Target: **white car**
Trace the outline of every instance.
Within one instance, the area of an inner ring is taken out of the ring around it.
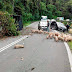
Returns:
[[[50,28],[56,30],[60,30],[64,32],[68,29],[66,27],[63,23],[59,22],[53,22],[52,24],[51,22]]]
[[[66,21],[70,21],[70,19],[66,19]]]
[[[47,29],[48,25],[48,23],[47,16],[43,16],[42,15],[41,20],[38,25],[38,29],[40,30],[41,29]]]
[[[57,22],[56,21],[55,19],[51,19],[51,23],[53,22]]]

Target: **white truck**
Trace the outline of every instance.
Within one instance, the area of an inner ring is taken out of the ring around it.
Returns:
[[[41,29],[47,29],[47,28],[49,24],[48,19],[47,21],[47,16],[41,16],[41,20],[38,25],[38,26],[39,31]]]

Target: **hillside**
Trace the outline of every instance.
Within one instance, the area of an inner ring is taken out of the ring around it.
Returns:
[[[72,0],[0,0],[0,10],[2,11],[6,11],[10,13],[11,14],[18,15],[22,15],[23,22],[26,22],[30,20],[32,21],[35,20],[39,20],[41,16],[41,15],[45,15],[49,16],[47,17],[51,19],[53,18],[56,18],[58,16],[65,16],[63,17],[72,19]]]

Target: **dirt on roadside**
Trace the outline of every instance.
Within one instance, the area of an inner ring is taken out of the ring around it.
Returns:
[[[30,34],[32,29],[35,29],[31,27],[26,27],[24,28],[20,31],[20,35],[29,35]],[[14,38],[18,36],[3,36],[5,37],[0,37],[0,40],[4,40],[9,37],[13,37]]]
[[[8,37],[6,36],[2,37],[0,37],[0,40],[4,40]]]
[[[21,35],[29,35],[30,34],[32,29],[35,29],[31,27],[26,27],[21,30]]]

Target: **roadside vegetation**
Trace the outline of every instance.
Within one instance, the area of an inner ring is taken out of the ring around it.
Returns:
[[[69,47],[70,47],[72,53],[72,41],[70,42],[68,42]]]
[[[1,17],[2,16],[4,17],[1,19],[0,20],[1,24],[0,22],[0,28],[2,26],[3,27],[4,25],[4,30],[3,28],[1,33],[3,35],[10,35],[8,36],[13,35],[15,36],[19,34],[17,30],[17,24],[15,24],[15,21],[12,16],[15,15],[21,15],[23,25],[26,26],[30,24],[32,22],[38,20],[40,20],[40,18],[43,14],[44,15],[48,16],[49,19],[56,19],[56,18],[61,16],[65,18],[65,19],[70,18],[68,19],[72,19],[72,0],[0,0],[0,19]],[[2,33],[4,31],[5,29],[5,33]],[[8,20],[7,18],[8,15]]]
[[[29,21],[25,23],[24,24],[23,26],[25,27],[36,21],[40,21],[39,20],[35,20],[33,21]]]
[[[24,27],[25,27],[31,24],[31,21],[27,21],[29,22],[24,23]]]
[[[15,23],[15,19],[14,21],[13,16],[12,18],[8,12],[4,12],[0,11],[0,18],[1,22],[0,25],[2,28],[1,32],[0,30],[0,34],[1,38],[3,36],[14,36],[19,35],[18,30],[17,32],[17,27]]]

